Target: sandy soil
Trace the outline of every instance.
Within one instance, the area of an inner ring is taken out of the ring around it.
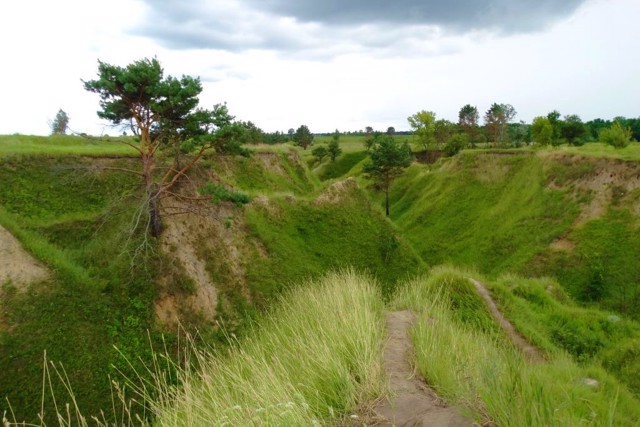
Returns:
[[[49,276],[49,272],[47,268],[26,252],[16,238],[0,225],[0,285],[9,281],[20,290],[23,290],[28,284],[45,279]]]
[[[375,425],[382,426],[414,426],[455,427],[470,426],[474,425],[472,421],[462,416],[455,408],[445,406],[439,398],[428,388],[423,379],[419,377],[409,362],[412,354],[412,347],[408,333],[409,328],[415,323],[415,315],[407,310],[387,313],[387,325],[389,337],[384,350],[384,363],[386,372],[389,378],[389,386],[393,395],[383,400],[374,410],[379,420]]]

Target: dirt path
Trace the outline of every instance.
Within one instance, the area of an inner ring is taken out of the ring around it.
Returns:
[[[481,282],[469,277],[469,281],[474,284],[475,288],[485,301],[488,306],[493,317],[507,334],[516,347],[521,351],[530,362],[539,363],[544,361],[544,358],[541,352],[527,341],[523,336],[519,334],[512,324],[507,320],[499,310],[485,286]]]
[[[417,426],[452,427],[473,426],[473,421],[461,416],[455,408],[444,406],[434,393],[426,386],[424,382],[415,372],[409,361],[412,355],[412,347],[408,333],[409,328],[415,323],[415,315],[409,311],[398,311],[387,313],[387,326],[389,337],[384,350],[384,359],[385,369],[389,378],[389,387],[393,395],[382,401],[374,410],[380,421],[375,425],[382,426]]]

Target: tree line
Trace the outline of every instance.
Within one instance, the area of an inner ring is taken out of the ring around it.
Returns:
[[[459,110],[457,123],[442,119],[436,119],[436,114],[431,111],[422,110],[408,117],[408,122],[412,130],[414,140],[421,150],[443,150],[449,154],[453,154],[463,148],[488,145],[494,147],[517,147],[533,144],[558,146],[562,144],[581,145],[588,142],[599,141],[618,147],[624,147],[633,140],[640,140],[640,118],[636,119],[617,117],[610,121],[599,119],[583,122],[578,115],[570,114],[563,117],[556,109],[545,116],[537,116],[530,125],[523,121],[513,122],[517,113],[513,105],[493,103],[483,116],[484,123],[480,125],[480,115],[477,107],[467,104]]]

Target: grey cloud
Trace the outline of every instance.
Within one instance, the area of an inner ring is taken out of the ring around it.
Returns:
[[[439,42],[444,31],[450,36],[474,31],[523,32],[535,30],[571,13],[585,0],[397,0],[393,2],[381,0],[194,0],[187,2],[180,0],[145,0],[149,9],[146,25],[137,30],[137,34],[153,38],[171,49],[218,49],[230,51],[241,51],[253,49],[270,50],[295,57],[331,57],[339,54],[365,52],[371,54],[392,55],[408,49],[429,55],[445,53],[452,50],[450,43],[445,49],[434,46],[432,42]]]
[[[280,15],[291,16],[306,22],[319,22],[332,25],[349,25],[367,23],[376,23],[417,24],[441,26],[457,31],[492,29],[508,32],[526,32],[538,29],[555,20],[568,15],[587,0],[392,0],[246,0],[250,5]]]

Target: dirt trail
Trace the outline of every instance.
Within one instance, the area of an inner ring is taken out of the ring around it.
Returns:
[[[470,277],[469,280],[473,284],[488,306],[493,317],[507,334],[516,347],[521,351],[530,362],[539,363],[544,361],[544,358],[542,354],[536,347],[532,345],[522,336],[518,333],[514,327],[503,315],[499,310],[485,286],[480,282]]]
[[[446,407],[415,372],[409,361],[412,353],[412,347],[408,333],[409,328],[415,323],[415,315],[409,311],[399,311],[387,313],[387,325],[389,337],[384,350],[384,362],[389,381],[392,396],[384,400],[374,409],[380,420],[376,425],[381,426],[415,426],[452,427],[473,426],[472,421],[460,415],[454,407]]]

